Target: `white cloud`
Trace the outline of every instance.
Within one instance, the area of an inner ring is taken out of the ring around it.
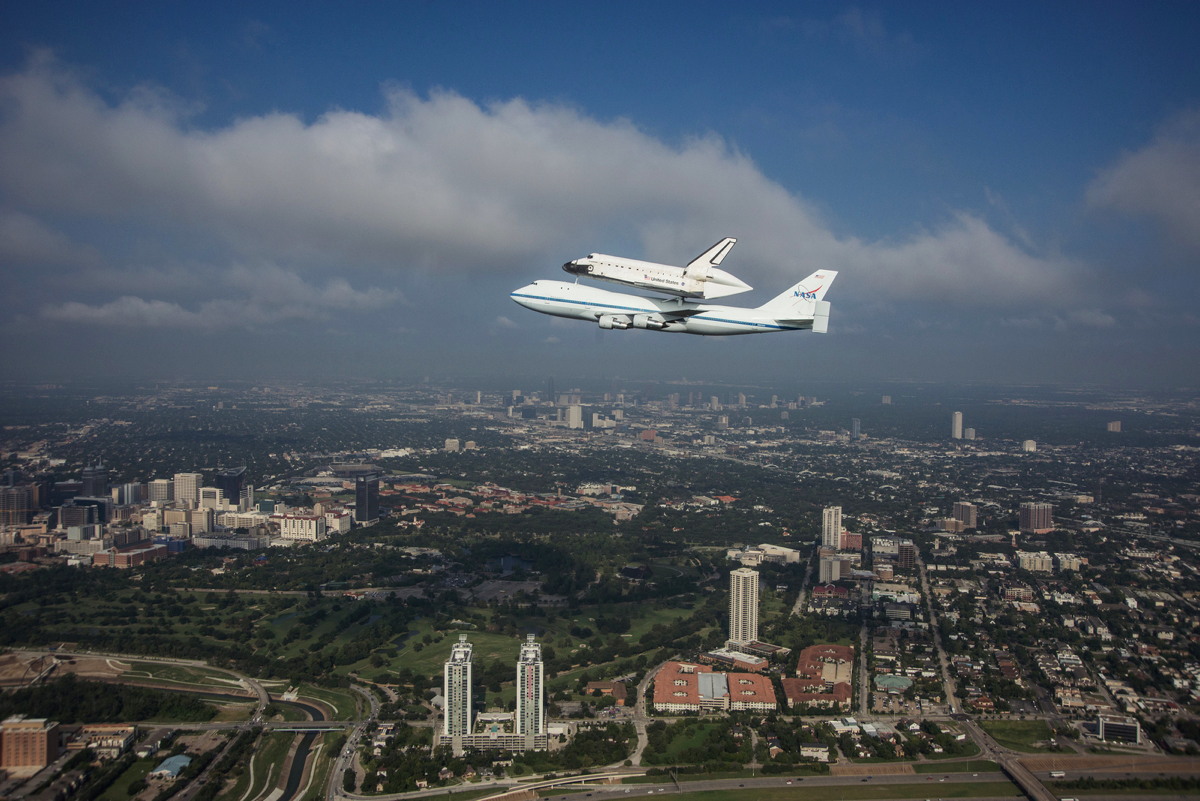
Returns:
[[[920,299],[1004,312],[1014,304],[1060,308],[1090,305],[1082,265],[1016,245],[977,217],[961,213],[942,226],[897,241],[871,242],[836,236],[807,201],[765,177],[751,160],[716,136],[699,136],[674,146],[653,138],[626,121],[597,121],[572,108],[515,99],[483,106],[449,91],[425,97],[388,87],[383,114],[331,111],[309,123],[285,113],[262,114],[207,131],[192,125],[185,105],[143,87],[116,104],[108,102],[64,66],[43,54],[22,72],[0,78],[0,190],[5,202],[25,214],[99,221],[194,244],[198,260],[201,248],[217,250],[225,263],[256,264],[217,275],[204,297],[155,301],[127,288],[120,300],[92,305],[62,303],[46,309],[49,320],[93,316],[96,323],[124,316],[150,325],[172,313],[234,318],[286,319],[326,308],[357,308],[400,301],[382,289],[356,290],[344,279],[304,279],[313,271],[438,271],[527,273],[531,264],[554,270],[566,258],[638,235],[646,257],[680,263],[724,235],[738,236],[739,245],[725,265],[769,294],[819,267],[843,270],[841,298],[871,305]],[[859,18],[856,29],[865,34],[874,29]]]
[[[10,264],[42,266],[78,267],[94,267],[100,264],[100,256],[93,248],[76,244],[63,234],[30,215],[14,211],[0,211],[0,261]]]
[[[1087,200],[1095,206],[1115,209],[1129,214],[1149,217],[1159,222],[1174,239],[1194,255],[1200,255],[1200,111],[1193,111],[1178,118],[1163,128],[1150,144],[1137,151],[1126,155],[1099,176],[1087,189]]]
[[[43,318],[52,321],[127,328],[151,328],[168,327],[193,329],[250,328],[288,320],[326,320],[339,313],[371,311],[401,302],[403,297],[397,292],[373,288],[363,291],[355,290],[343,279],[330,280],[323,288],[309,285],[297,275],[270,264],[254,266],[237,265],[218,276],[217,284],[234,293],[202,301],[190,309],[177,302],[131,296],[123,296],[110,302],[91,305],[73,301],[46,305],[41,312]]]
[[[161,327],[200,328],[215,325],[196,312],[186,310],[177,304],[158,300],[146,300],[138,297],[124,296],[108,303],[99,305],[89,305],[73,301],[46,307],[41,312],[45,319],[61,322],[105,326],[134,328],[143,327],[157,328]]]

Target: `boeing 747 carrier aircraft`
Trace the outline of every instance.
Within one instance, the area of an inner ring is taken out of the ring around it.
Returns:
[[[819,333],[827,332],[831,304],[823,299],[837,273],[831,270],[821,270],[813,273],[775,298],[756,308],[745,308],[694,302],[681,297],[657,298],[608,291],[581,284],[547,280],[538,280],[511,293],[511,299],[524,307],[545,314],[594,322],[604,329],[626,329],[631,328],[711,336],[767,333],[798,330],[810,330]]]

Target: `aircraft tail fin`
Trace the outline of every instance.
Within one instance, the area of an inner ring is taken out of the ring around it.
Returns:
[[[726,237],[714,245],[690,262],[685,269],[685,273],[690,276],[698,274],[705,275],[708,269],[720,265],[736,243],[736,238]]]
[[[831,304],[823,299],[838,271],[820,270],[808,276],[759,308],[760,311],[779,320],[790,321],[812,321],[811,327],[814,332],[823,333],[827,332]]]

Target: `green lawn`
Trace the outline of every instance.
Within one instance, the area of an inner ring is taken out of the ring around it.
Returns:
[[[1051,739],[1052,734],[1047,724],[1043,721],[1037,720],[1028,721],[994,720],[992,721],[980,721],[979,725],[1001,745],[1011,749],[1027,753],[1035,753],[1052,749],[1034,744],[1038,742]]]
[[[277,732],[264,735],[259,741],[249,765],[238,779],[234,787],[222,794],[225,798],[238,799],[245,797],[256,798],[263,794],[278,781],[281,769],[292,742],[296,735],[292,733]],[[246,793],[247,789],[252,790],[247,797]]]
[[[128,786],[135,781],[145,778],[151,770],[153,770],[158,760],[152,759],[136,760],[100,797],[100,801],[126,801],[130,795],[127,791]]]
[[[940,783],[934,788],[922,785],[890,785],[873,782],[865,786],[861,784],[836,786],[782,786],[778,788],[767,788],[761,787],[676,794],[672,793],[672,798],[684,798],[699,801],[792,801],[802,797],[805,801],[867,801],[871,799],[928,799],[933,793],[937,798],[1022,797],[1015,786],[1007,782],[993,782],[962,784]],[[781,779],[779,784],[783,785],[786,779]]]
[[[914,772],[918,774],[935,773],[973,772],[991,772],[999,770],[999,765],[989,760],[973,760],[964,762],[932,763],[926,762],[914,764]]]
[[[351,690],[347,689],[319,687],[305,684],[298,687],[299,700],[311,699],[323,702],[332,708],[332,720],[349,720],[358,716],[358,705],[361,697]]]

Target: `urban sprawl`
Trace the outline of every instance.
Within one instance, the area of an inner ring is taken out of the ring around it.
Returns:
[[[0,798],[270,799],[405,797],[407,793],[485,790],[498,797],[720,789],[762,798],[767,787],[921,784],[926,794],[1060,797],[1107,791],[1200,794],[1200,448],[1195,401],[1103,392],[947,390],[915,385],[785,396],[756,389],[672,386],[616,391],[537,391],[368,386],[159,386],[121,392],[51,387],[8,388],[0,503]]]

